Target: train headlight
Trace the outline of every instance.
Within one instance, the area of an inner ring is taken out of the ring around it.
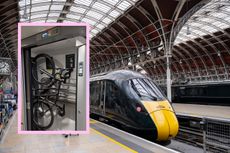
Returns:
[[[138,113],[139,112],[145,112],[145,111],[142,105],[138,103],[135,105],[135,108]]]
[[[139,106],[137,106],[136,109],[137,112],[141,112],[142,110],[143,109]]]

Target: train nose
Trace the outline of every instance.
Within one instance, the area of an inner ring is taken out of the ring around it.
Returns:
[[[149,114],[153,121],[157,129],[157,140],[160,141],[164,141],[176,136],[178,132],[179,126],[175,113],[174,114],[173,110],[168,101],[164,101],[160,102],[143,102],[144,105]]]
[[[162,141],[167,140],[171,138],[176,136],[178,132],[178,128],[179,128],[177,119],[174,113],[168,110],[160,110],[150,113],[150,115],[155,124],[155,125],[157,129],[157,135],[158,133],[157,139],[158,141]]]

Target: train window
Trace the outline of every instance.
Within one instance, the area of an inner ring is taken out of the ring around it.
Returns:
[[[134,92],[141,100],[152,101],[162,100],[165,99],[165,98],[162,92],[161,91],[151,80],[147,79],[131,79],[130,81],[129,79],[129,84],[131,88]]]
[[[90,83],[90,99],[91,105],[98,106],[100,103],[100,82],[99,81],[95,81],[95,82]]]
[[[118,88],[113,82],[109,81],[107,81],[106,84],[106,98],[105,96],[106,104],[106,108],[111,109],[118,108],[121,104],[120,99],[121,101],[121,96],[120,92]]]

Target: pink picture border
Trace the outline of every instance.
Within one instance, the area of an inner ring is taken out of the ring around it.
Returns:
[[[89,69],[89,44],[90,46],[89,39],[89,32],[90,28],[89,24],[85,23],[18,23],[18,134],[89,134],[89,89],[89,74],[90,76]],[[86,130],[84,131],[67,131],[63,130],[57,131],[29,131],[23,130],[21,129],[22,117],[22,102],[23,102],[22,98],[23,90],[22,85],[23,87],[22,80],[22,67],[21,48],[21,28],[24,26],[85,26],[86,28]]]

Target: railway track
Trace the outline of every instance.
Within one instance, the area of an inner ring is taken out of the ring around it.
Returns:
[[[230,153],[230,121],[226,120],[197,117],[191,116],[177,115],[178,120],[180,125],[180,129],[178,134],[175,140],[192,145],[196,147],[202,148],[204,152],[225,153]]]
[[[176,150],[183,152],[185,150],[186,146],[193,146],[197,148],[203,149],[203,152],[225,153],[230,153],[230,121],[226,121],[215,119],[204,118],[191,116],[181,115],[177,115],[178,120],[180,125],[180,129],[178,135],[173,139],[180,142],[181,142],[179,149]],[[118,129],[125,130],[115,124],[110,124]],[[170,149],[178,148],[177,146],[171,146]],[[108,122],[103,121],[105,120],[99,120],[103,122],[104,122],[108,124]],[[129,131],[126,131],[131,133],[136,135],[136,133],[133,133]],[[169,144],[160,144],[166,146]],[[99,119],[94,117],[92,117],[97,120]]]

